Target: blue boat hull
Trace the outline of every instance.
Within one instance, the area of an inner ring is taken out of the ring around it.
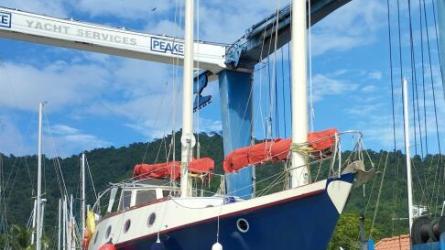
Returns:
[[[258,207],[220,219],[220,226],[219,241],[225,250],[287,250],[291,249],[312,250],[322,250],[326,249],[339,217],[338,211],[332,202],[325,189],[316,193],[311,193],[268,206]],[[212,245],[216,242],[217,220],[202,221],[177,230],[161,234],[160,239],[166,250],[210,250]],[[137,250],[142,249],[147,250],[151,249],[156,240],[156,236],[149,236],[118,245],[117,248],[123,250]],[[240,232],[237,226],[237,221],[242,218],[249,223],[249,229],[246,233]],[[342,175],[341,180],[353,183],[353,174]]]

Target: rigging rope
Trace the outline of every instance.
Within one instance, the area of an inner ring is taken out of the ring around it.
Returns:
[[[366,215],[371,202],[371,198],[373,197],[374,189],[377,182],[377,178],[373,178],[373,179],[370,191],[369,192],[368,199],[365,206],[363,214],[365,214]],[[383,154],[380,154],[380,156],[377,165],[376,170],[375,168],[376,173],[379,173],[379,171],[382,165],[381,162],[382,162]]]
[[[437,146],[438,146],[439,156],[441,153],[441,147],[439,131],[439,125],[437,111],[436,95],[435,92],[434,79],[432,67],[432,60],[429,30],[428,29],[428,21],[426,9],[426,5],[425,0],[422,0],[423,10],[423,15],[425,20],[425,24],[427,49],[428,60],[430,77],[430,81],[432,93],[434,116],[434,118],[436,130]],[[435,177],[437,177],[437,173],[439,166],[438,164]]]
[[[419,15],[420,35],[421,49],[422,73],[422,81],[423,101],[423,115],[424,121],[423,119],[424,124],[425,136],[425,154],[428,155],[428,131],[427,118],[426,103],[426,99],[425,70],[424,48],[423,27],[423,22],[422,7],[421,0],[418,1],[419,7]]]
[[[292,74],[291,67],[291,48],[289,43],[288,46],[288,51],[287,49],[288,55],[288,61],[289,59],[288,68],[288,73],[289,85],[289,89],[291,89]],[[288,91],[289,95],[289,106],[291,110],[292,104],[292,96],[291,91]],[[293,117],[293,112],[290,112],[290,121],[292,121]],[[292,125],[290,129],[292,132]]]
[[[375,223],[377,217],[378,209],[379,211],[380,200],[382,192],[383,185],[386,174],[387,166],[388,166],[389,154],[391,153],[387,152],[383,169],[382,176],[380,183],[378,192],[377,197],[376,203],[373,216],[370,230],[369,234],[369,238],[371,239]]]
[[[437,204],[439,199],[440,194],[441,185],[437,185],[437,194],[435,191],[436,181],[437,178],[441,179],[444,184],[445,176],[440,174],[443,170],[443,165],[441,168],[442,162],[442,155],[441,148],[439,131],[438,126],[437,111],[435,99],[435,94],[433,91],[433,96],[436,127],[436,134],[438,145],[438,159],[436,167],[434,182],[433,189],[432,199],[434,198],[434,194],[436,194],[436,202],[431,200],[432,205]],[[434,0],[431,1],[433,20],[434,24],[435,38],[435,43],[437,51],[437,57],[440,64],[441,58],[439,42],[439,36],[436,17],[436,10]],[[442,76],[442,68],[439,64],[440,74],[440,80],[443,81]],[[437,215],[437,206],[435,207],[435,212]],[[434,92],[434,86],[432,86],[433,90]]]
[[[258,107],[259,117],[260,123],[262,127],[262,131],[264,132],[264,136],[265,138],[267,134],[265,122],[266,122],[265,117],[263,113],[262,101],[263,99],[263,69],[265,68],[262,63],[258,64],[260,65],[258,69],[257,69],[259,72],[259,84],[258,103]],[[264,41],[263,39],[262,43],[260,55],[260,62],[263,60],[262,55],[263,57],[264,47]]]
[[[315,113],[313,96],[313,92],[312,71],[312,23],[311,4],[311,0],[308,0],[308,18],[307,22],[308,24],[308,28],[307,32],[308,34],[307,38],[308,50],[308,73],[309,95],[309,102],[310,132],[314,132],[315,120]]]
[[[92,174],[91,169],[87,158],[85,155],[86,169],[87,167],[89,177],[93,191],[93,193],[96,200],[98,197],[95,187],[95,185]]]
[[[68,195],[68,193],[64,178],[63,171],[61,165],[60,160],[57,156],[52,159],[54,168],[55,169],[56,179],[58,183],[59,189],[61,196],[66,195]],[[55,155],[60,155],[55,144],[54,136],[51,129],[48,130],[50,144],[55,153]],[[46,113],[43,114],[46,123],[48,127],[52,127],[49,121],[49,119]],[[42,165],[43,167],[45,164],[45,157],[42,157],[43,164]],[[44,167],[42,173],[46,172]],[[46,184],[46,179],[44,176],[45,186]]]
[[[282,101],[283,108],[283,112],[284,130],[284,136],[286,139],[288,134],[287,131],[287,116],[286,111],[287,113],[286,106],[286,97],[285,92],[286,94],[285,87],[285,82],[284,63],[284,51],[283,47],[279,50],[281,50],[281,66],[282,92],[282,97],[283,103]]]
[[[274,116],[275,120],[275,136],[279,137],[280,135],[280,122],[278,104],[278,85],[277,62],[277,58],[278,50],[277,52],[278,44],[278,32],[279,20],[280,4],[280,0],[276,0],[276,19],[274,31],[275,35],[274,42],[274,64],[273,70],[274,92],[274,110],[273,110],[275,114]]]
[[[396,130],[395,107],[395,89],[393,68],[392,47],[391,18],[390,20],[391,14],[391,10],[389,0],[387,0],[387,18],[388,34],[388,38],[390,57],[389,55],[390,63],[391,89],[392,118],[393,122],[393,155],[396,156],[397,144]],[[398,23],[397,21],[398,32],[399,54],[400,74],[402,80],[403,75],[402,60],[401,44],[400,23],[400,9],[399,0],[397,0],[397,14]],[[393,217],[398,215],[397,210],[398,196],[395,191],[393,194],[393,201],[395,204],[393,212]],[[399,164],[397,163],[395,167],[396,173],[396,180],[398,180]],[[395,180],[394,184],[394,188],[398,186]],[[392,229],[392,233],[394,236],[394,223]]]
[[[273,88],[274,84],[272,84],[273,74],[271,77],[270,60],[270,56],[268,56],[267,59],[267,65],[268,83],[268,87],[269,93],[268,91],[269,102],[269,106],[268,129],[266,138],[270,138],[269,139],[273,138],[273,132],[274,128],[273,121],[273,114],[275,109],[274,106],[274,98],[273,100],[274,94],[274,90]],[[272,42],[270,40],[268,48],[268,55],[270,55]],[[271,28],[272,33],[275,27],[275,23],[274,22]]]
[[[196,143],[196,158],[199,159],[200,157],[200,108],[197,108],[196,115],[196,132],[197,136]],[[196,34],[196,38],[199,42],[200,41],[200,0],[196,0]],[[198,70],[200,69],[200,60],[196,61],[196,66]],[[201,94],[197,94],[196,97],[198,99],[197,104],[199,106]],[[200,42],[197,47],[199,52],[200,44]],[[197,74],[198,78],[199,78],[199,70]]]
[[[438,53],[437,53],[439,61],[440,62],[442,62],[441,57],[439,42],[439,35],[438,28],[437,24],[436,15],[435,1],[433,0],[432,1],[433,19],[434,22],[435,34],[436,35],[435,38],[437,50]],[[442,67],[439,67],[441,74],[441,80],[443,83],[442,75],[443,77],[443,71]],[[445,90],[444,93],[445,95]]]
[[[428,56],[429,64],[430,80],[433,98],[433,104],[435,120],[436,131],[437,143],[439,152],[441,152],[441,148],[439,132],[439,127],[437,111],[436,97],[434,84],[434,80],[432,66],[432,58],[431,53],[430,38],[428,28],[428,20],[426,10],[425,0],[421,0],[423,1],[423,8],[425,21],[426,31],[427,40]]]
[[[436,17],[436,11],[435,4],[434,0],[432,0],[432,6],[433,14],[434,20],[433,18],[434,23],[436,39],[436,45],[438,58],[440,63],[442,62],[439,43],[439,35],[437,22]],[[439,173],[441,170],[444,174],[440,175],[442,179],[442,184],[444,184],[445,182],[445,170],[443,166],[439,169]],[[443,157],[441,151],[439,151],[439,157],[438,168],[443,163],[442,158]],[[442,87],[443,85],[443,70],[441,66],[439,66],[440,71],[440,75],[442,83]],[[439,184],[437,191],[437,199],[435,200],[438,200],[440,192]],[[445,185],[441,185],[444,189],[445,189]],[[436,204],[438,204],[437,201]],[[444,93],[445,95],[445,90]]]
[[[400,75],[400,83],[402,87],[404,74],[403,69],[403,63],[402,48],[402,44],[401,40],[402,40],[401,35],[401,31],[400,12],[400,5],[399,0],[397,0],[397,14],[398,32],[398,39],[399,57]]]
[[[411,77],[411,81],[412,89],[411,87],[412,97],[413,119],[414,131],[414,147],[415,155],[419,154],[418,153],[417,146],[417,126],[416,119],[417,115],[416,104],[416,94],[415,87],[417,84],[416,68],[413,37],[412,27],[412,23],[411,18],[412,20],[411,9],[411,0],[408,0],[408,17],[410,41],[410,55]],[[420,138],[421,150],[423,156],[423,148],[422,143]]]

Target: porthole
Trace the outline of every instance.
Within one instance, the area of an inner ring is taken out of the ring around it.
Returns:
[[[131,224],[131,220],[130,219],[126,221],[124,225],[124,233],[127,233],[130,228]]]
[[[240,232],[245,233],[247,233],[249,230],[249,224],[247,220],[242,218],[241,218],[237,220],[237,228]]]
[[[112,227],[110,226],[112,225],[108,226],[107,231],[106,229],[105,239],[108,239],[110,236]]]
[[[100,231],[96,231],[94,238],[94,244],[96,244],[98,238],[99,232]]]
[[[149,217],[148,218],[147,224],[149,228],[150,227],[155,223],[156,219],[156,215],[155,213],[151,213]]]

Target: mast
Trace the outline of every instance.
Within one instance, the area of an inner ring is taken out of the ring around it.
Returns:
[[[73,196],[74,195],[70,194],[70,202],[68,211],[69,211],[67,223],[68,223],[68,229],[67,227],[68,233],[68,240],[69,238],[68,245],[68,249],[72,250],[71,249],[75,248],[74,237],[74,230],[73,211]]]
[[[185,197],[190,195],[189,183],[188,166],[192,156],[193,148],[196,142],[193,133],[193,100],[192,102],[193,94],[193,33],[194,11],[194,0],[185,0],[185,32],[184,49],[183,96],[183,121],[181,141],[181,197]]]
[[[62,221],[62,202],[60,198],[58,201],[58,231],[57,250],[61,250],[61,237],[62,231],[61,233]]]
[[[407,183],[408,202],[409,222],[409,231],[411,234],[411,229],[413,221],[413,209],[412,186],[411,164],[410,147],[409,123],[408,96],[408,83],[405,78],[403,81],[403,103],[404,125],[404,139],[405,147],[406,161]]]
[[[37,186],[36,209],[36,250],[40,250],[41,248],[41,241],[42,233],[41,226],[42,228],[41,213],[41,182],[42,154],[42,116],[44,103],[42,101],[39,105],[38,128],[38,153],[37,157],[38,157],[37,182]]]
[[[40,232],[41,237],[42,235],[42,234],[44,226],[44,221],[43,217],[44,219],[45,209],[46,199],[42,199],[41,204],[41,213],[40,220],[41,218],[40,230],[39,228]]]
[[[85,153],[82,153],[81,160],[81,205],[80,209],[81,229],[81,237],[82,241],[84,239],[85,223],[85,199]]]
[[[67,212],[66,196],[65,194],[63,198],[62,217],[62,249],[64,250],[68,249],[66,248],[67,244],[67,222],[66,224],[67,218],[66,214]]]
[[[34,205],[32,213],[32,226],[33,230],[31,236],[31,244],[33,245],[35,244],[36,228],[36,208],[37,200],[34,200]]]
[[[292,19],[291,30],[292,50],[291,54],[292,60],[292,66],[291,70],[292,78],[291,86],[292,102],[291,106],[292,118],[292,144],[296,145],[307,142],[308,124],[307,84],[307,16],[306,1],[298,0],[292,0]],[[309,181],[308,169],[306,165],[306,157],[292,149],[292,155],[291,159],[292,167],[290,172],[291,178],[291,187],[294,188],[308,183]]]

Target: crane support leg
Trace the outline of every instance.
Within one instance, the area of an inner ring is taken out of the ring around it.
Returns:
[[[223,132],[224,154],[226,155],[238,148],[250,145],[251,140],[252,124],[252,73],[240,72],[224,70],[219,73],[219,85],[221,100],[221,109]],[[226,186],[227,194],[241,197],[247,199],[252,197],[253,190],[253,171],[252,167],[246,167],[236,173],[226,175]]]

